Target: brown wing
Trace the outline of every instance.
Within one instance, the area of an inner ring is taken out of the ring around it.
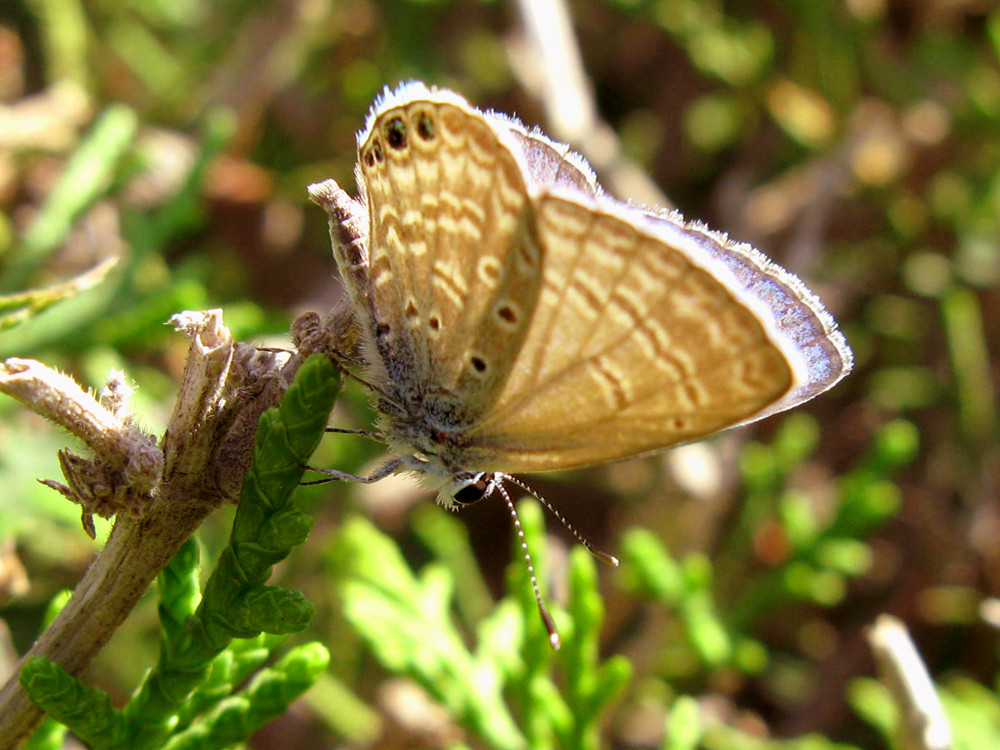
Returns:
[[[787,393],[797,377],[796,364],[757,305],[726,280],[724,269],[700,266],[691,241],[678,234],[667,236],[641,218],[639,210],[548,194],[538,199],[538,231],[543,250],[543,285],[530,330],[499,400],[473,429],[468,450],[486,470],[542,471],[620,459],[688,441],[748,420]]]
[[[534,216],[519,163],[488,121],[453,94],[425,91],[425,95],[378,111],[359,147],[360,174],[367,197],[370,219],[369,254],[371,297],[379,352],[391,382],[431,393],[454,392],[467,418],[473,420],[497,398],[512,365],[511,352],[516,352],[525,338],[540,285],[540,251],[535,237]]]

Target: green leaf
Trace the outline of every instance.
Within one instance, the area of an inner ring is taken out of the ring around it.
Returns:
[[[60,666],[43,657],[36,656],[29,659],[22,669],[20,675],[20,683],[34,703],[41,709],[66,726],[84,741],[95,748],[116,747],[126,736],[128,725],[121,712],[111,708],[110,698],[104,691],[86,686]]]
[[[299,593],[260,585],[270,576],[271,566],[288,555],[293,546],[303,541],[312,521],[291,504],[311,452],[319,442],[340,385],[335,366],[323,356],[313,356],[303,364],[279,407],[263,413],[254,446],[254,462],[245,480],[229,546],[224,549],[195,612],[162,644],[160,661],[124,710],[132,726],[134,748],[157,747],[170,735],[191,692],[210,679],[213,669],[227,666],[216,660],[233,638],[253,637],[263,629],[279,633],[298,632],[306,626],[315,608]]]

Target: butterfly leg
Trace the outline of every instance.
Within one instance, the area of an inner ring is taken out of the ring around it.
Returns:
[[[329,433],[348,434],[362,436],[380,442],[386,442],[384,436],[377,432],[361,429],[350,429],[342,428],[328,427],[324,430]]]
[[[312,485],[321,484],[332,481],[351,481],[367,484],[376,482],[393,473],[398,469],[406,465],[404,459],[396,459],[375,470],[372,474],[365,476],[355,475],[337,470],[312,467],[305,467],[313,471],[327,475],[327,478],[302,482],[301,485]]]

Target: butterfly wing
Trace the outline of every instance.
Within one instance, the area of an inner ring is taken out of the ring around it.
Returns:
[[[498,395],[513,363],[506,353],[519,350],[528,331],[531,311],[540,288],[540,253],[534,227],[534,216],[521,166],[491,124],[456,95],[411,83],[376,106],[366,129],[359,136],[359,184],[366,196],[370,220],[368,297],[374,320],[374,343],[388,382],[405,402],[453,394],[452,412],[441,416],[448,427],[475,420]]]
[[[568,190],[554,181],[534,186],[538,233],[543,256],[543,282],[531,327],[501,395],[469,434],[468,459],[488,470],[539,471],[585,465],[643,454],[751,421],[791,407],[831,387],[851,369],[851,354],[833,321],[803,283],[752,249],[672,215],[656,215],[620,204],[593,191]]]
[[[851,353],[831,318],[801,282],[754,250],[673,215],[660,215],[626,206],[604,196],[585,160],[516,121],[473,109],[457,94],[410,83],[377,103],[359,140],[359,182],[369,217],[369,254],[353,295],[368,319],[369,352],[376,383],[407,416],[387,423],[390,440],[440,458],[445,470],[544,471],[626,458],[694,439],[786,409],[829,388],[851,369]]]

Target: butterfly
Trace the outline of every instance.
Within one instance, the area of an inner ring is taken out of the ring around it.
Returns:
[[[309,187],[311,199],[330,213],[335,258],[358,328],[364,372],[378,412],[378,434],[388,444],[392,460],[367,478],[328,470],[331,477],[374,481],[402,468],[418,472],[439,486],[438,502],[451,509],[499,491],[512,474],[574,468],[648,454],[787,410],[831,388],[852,370],[853,354],[830,314],[804,283],[756,250],[677,214],[627,205],[605,194],[584,158],[513,118],[476,109],[457,93],[412,81],[377,98],[358,137],[357,199],[350,198],[332,179]]]

